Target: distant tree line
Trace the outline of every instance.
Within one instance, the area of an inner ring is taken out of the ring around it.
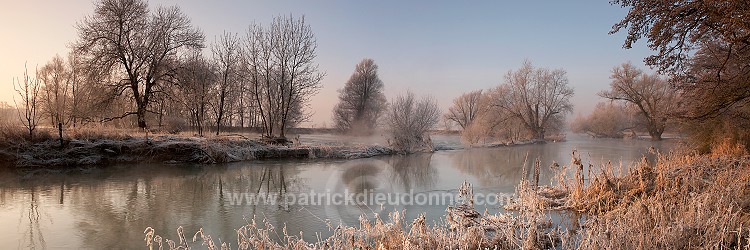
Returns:
[[[319,91],[323,75],[314,61],[316,56],[316,38],[303,17],[278,16],[267,26],[252,23],[243,35],[225,32],[206,47],[203,34],[178,7],[159,7],[151,10],[145,0],[101,0],[95,3],[94,14],[77,23],[78,35],[66,57],[56,56],[42,66],[14,81],[18,114],[32,137],[37,124],[48,124],[53,127],[105,122],[118,126],[178,130],[189,126],[202,135],[209,126],[218,134],[224,126],[257,127],[268,137],[284,137],[287,130],[308,118],[307,106],[310,97]],[[750,23],[744,22],[749,10],[743,1],[707,1],[651,0],[627,1],[616,0],[611,3],[628,8],[628,14],[611,29],[610,34],[628,30],[624,48],[630,48],[638,40],[645,39],[656,54],[645,59],[646,64],[657,69],[657,74],[648,74],[627,62],[612,69],[610,88],[598,94],[609,101],[598,105],[590,116],[581,116],[571,125],[574,130],[604,137],[618,137],[644,130],[655,141],[671,126],[688,134],[703,148],[727,139],[750,147],[750,69]],[[527,62],[517,69],[508,71],[502,84],[490,89],[472,91],[458,97],[443,116],[444,121],[458,125],[462,130],[462,138],[471,144],[489,141],[545,140],[563,130],[566,115],[572,111],[570,100],[574,91],[569,85],[565,70],[538,68]],[[377,75],[378,68],[372,59],[363,59],[343,88],[339,92],[339,102],[333,110],[334,124],[342,132],[353,134],[371,134],[379,124],[385,125],[394,140],[399,139],[405,148],[413,148],[413,143],[427,139],[422,131],[435,127],[435,101],[427,97],[417,100],[414,94],[403,95],[388,102],[383,95],[384,84]],[[396,135],[410,135],[405,142]]]
[[[308,118],[306,108],[310,97],[318,92],[323,75],[314,61],[316,54],[316,38],[303,17],[284,16],[274,18],[270,25],[251,24],[243,37],[226,31],[208,46],[209,56],[204,55],[205,39],[202,31],[192,26],[189,18],[176,6],[150,9],[145,0],[102,0],[95,3],[94,14],[77,23],[78,38],[71,46],[71,51],[66,59],[56,56],[32,75],[16,81],[16,89],[24,99],[16,105],[27,114],[38,109],[39,119],[53,126],[74,126],[87,123],[104,122],[125,127],[136,126],[143,129],[179,130],[190,126],[203,136],[206,127],[213,126],[217,135],[223,126],[254,127],[261,129],[268,137],[284,137],[287,130]]]

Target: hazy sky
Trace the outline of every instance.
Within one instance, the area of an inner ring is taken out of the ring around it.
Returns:
[[[488,89],[504,81],[503,76],[508,70],[518,68],[526,58],[538,67],[561,68],[567,70],[570,83],[575,88],[574,113],[589,113],[600,99],[595,95],[598,91],[608,88],[610,71],[616,65],[628,61],[645,68],[641,60],[651,53],[642,42],[630,50],[621,49],[625,34],[608,35],[609,28],[626,14],[626,10],[603,1],[307,1],[151,0],[149,6],[177,5],[192,19],[192,23],[205,32],[207,46],[223,31],[236,32],[243,36],[249,24],[256,22],[267,25],[275,15],[304,15],[316,36],[318,45],[316,62],[327,75],[323,80],[323,89],[312,99],[313,125],[330,124],[332,106],[337,102],[337,89],[341,89],[361,58],[372,58],[379,66],[379,72],[388,98],[407,91],[434,96],[445,110],[460,93],[481,89]],[[43,65],[56,54],[63,56],[68,53],[67,45],[77,38],[75,23],[93,12],[93,0],[5,1],[0,10],[0,100],[13,104],[13,78],[23,76],[24,63],[28,64],[29,72]]]

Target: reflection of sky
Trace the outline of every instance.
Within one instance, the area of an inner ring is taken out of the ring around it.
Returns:
[[[644,140],[603,139],[592,139],[586,136],[571,133],[566,141],[536,145],[527,145],[486,149],[475,149],[467,152],[447,153],[451,155],[453,167],[463,172],[477,177],[479,181],[474,185],[496,187],[502,187],[502,190],[512,192],[522,175],[522,167],[526,161],[527,173],[529,177],[533,172],[533,165],[536,159],[540,158],[540,184],[548,183],[555,174],[550,167],[555,162],[561,166],[570,164],[572,151],[576,150],[587,170],[589,164],[593,165],[595,170],[611,160],[616,170],[621,161],[625,168],[634,162],[639,162],[643,156],[647,156],[652,162],[655,156],[647,153],[649,147],[653,146],[664,152],[668,151],[675,143],[668,141],[655,142]]]
[[[15,178],[13,173],[0,174],[0,235],[0,246],[16,246],[28,236],[29,228],[40,228],[47,246],[110,248],[125,245],[141,246],[145,227],[150,226],[167,238],[174,239],[176,227],[183,226],[189,234],[202,227],[215,238],[235,240],[236,230],[255,214],[261,222],[264,217],[279,230],[286,224],[291,235],[304,230],[307,240],[315,240],[315,232],[323,232],[323,236],[330,234],[322,221],[330,218],[334,224],[343,218],[348,225],[357,225],[357,214],[379,212],[383,218],[389,211],[406,209],[409,221],[424,211],[430,221],[439,220],[444,214],[445,206],[407,206],[385,207],[385,212],[378,207],[351,207],[293,206],[288,209],[281,209],[277,206],[230,206],[227,201],[229,192],[254,192],[262,184],[262,190],[277,190],[283,183],[290,192],[322,192],[347,182],[341,177],[366,178],[383,190],[402,191],[408,183],[416,192],[435,193],[455,193],[465,179],[474,185],[476,193],[512,193],[521,176],[521,165],[528,151],[530,165],[536,155],[542,156],[542,174],[540,180],[543,184],[550,179],[552,173],[548,167],[554,160],[562,165],[569,163],[571,150],[576,147],[584,157],[584,163],[604,158],[627,161],[639,160],[649,146],[668,147],[673,143],[630,140],[595,140],[570,134],[568,141],[564,142],[501,148],[441,151],[435,153],[406,156],[382,157],[352,161],[342,160],[313,160],[297,162],[246,162],[222,165],[198,166],[146,165],[93,171],[87,174],[47,175],[26,179]],[[30,224],[28,218],[32,189],[38,202],[39,220]],[[363,164],[370,164],[379,171],[364,171],[363,176],[346,172]],[[62,183],[63,205],[59,204]]]

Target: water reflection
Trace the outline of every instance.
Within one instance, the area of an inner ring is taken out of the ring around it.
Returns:
[[[204,167],[188,166],[145,166],[115,171],[96,170],[92,173],[67,177],[63,175],[38,175],[30,179],[8,178],[15,173],[5,173],[4,178],[10,181],[0,183],[0,222],[18,221],[0,231],[6,235],[19,235],[20,238],[0,239],[0,245],[15,246],[22,248],[69,247],[124,248],[121,242],[139,243],[141,229],[150,226],[168,235],[181,225],[188,231],[204,227],[218,235],[235,235],[234,230],[245,223],[245,218],[256,216],[267,218],[280,227],[287,221],[279,211],[284,211],[280,206],[231,206],[228,194],[233,192],[276,193],[283,193],[304,188],[303,182],[297,177],[300,167],[280,164],[261,164],[257,166],[211,166],[210,170]]]
[[[30,197],[27,214],[28,222],[28,226],[24,234],[25,235],[24,242],[27,244],[23,247],[34,249],[38,247],[43,249],[46,248],[46,244],[43,233],[40,223],[40,216],[38,200],[36,191],[32,188],[29,195]]]
[[[7,248],[28,249],[44,249],[48,247],[48,225],[54,224],[56,218],[54,218],[54,211],[47,211],[50,209],[44,205],[54,201],[46,198],[53,197],[58,190],[50,186],[26,186],[13,189],[6,189],[7,183],[4,178],[0,178],[0,225],[0,239],[12,237],[14,241],[6,242],[0,241],[1,245]]]
[[[400,155],[366,159],[359,159],[346,162],[336,167],[339,171],[329,177],[324,189],[316,190],[338,196],[332,197],[330,203],[323,207],[325,213],[322,217],[335,223],[356,224],[360,215],[364,215],[369,218],[376,216],[387,218],[388,213],[397,210],[411,209],[409,207],[399,203],[387,202],[380,204],[373,199],[380,195],[390,201],[396,200],[398,194],[428,191],[438,179],[437,171],[431,164],[432,154],[415,154],[413,155]],[[350,200],[354,201],[350,204],[346,202]],[[444,206],[439,209],[444,210]]]
[[[539,160],[541,168],[539,184],[550,184],[556,173],[556,166],[569,165],[574,150],[582,158],[584,165],[598,169],[609,162],[617,166],[622,165],[625,169],[634,162],[640,161],[645,156],[650,163],[655,163],[657,158],[653,151],[668,152],[675,143],[671,141],[664,141],[656,142],[637,140],[605,139],[592,139],[575,135],[569,137],[568,141],[553,143],[484,149],[473,149],[449,154],[454,167],[463,173],[474,176],[482,186],[499,186],[511,191],[519,181],[524,177],[531,180],[535,161]]]
[[[369,190],[373,190],[378,189],[381,182],[378,177],[385,170],[378,161],[370,160],[359,160],[349,165],[341,174],[341,181],[347,189],[355,193],[363,193]]]
[[[237,236],[235,230],[252,218],[265,219],[279,230],[285,226],[290,234],[304,233],[306,240],[314,240],[320,231],[323,238],[330,232],[325,224],[327,220],[355,225],[360,214],[379,214],[382,218],[389,211],[407,209],[407,219],[423,212],[427,214],[429,220],[437,220],[444,214],[445,208],[440,206],[338,206],[287,204],[282,198],[286,194],[351,192],[357,194],[366,192],[395,193],[413,190],[417,193],[454,192],[463,180],[473,181],[475,188],[490,192],[511,192],[522,177],[524,161],[529,167],[537,157],[541,160],[542,171],[540,180],[545,181],[551,179],[550,165],[554,162],[566,164],[574,147],[595,165],[599,159],[610,159],[614,162],[638,160],[650,146],[661,147],[665,145],[639,141],[596,141],[575,138],[567,142],[505,148],[444,151],[433,154],[422,154],[342,161],[248,162],[208,166],[174,166],[152,165],[113,167],[103,170],[88,170],[84,173],[34,175],[27,179],[14,172],[0,174],[0,224],[0,245],[21,248],[141,248],[144,230],[148,225],[167,238],[175,238],[175,229],[182,225],[186,232],[194,232],[202,227],[216,239],[233,240]],[[238,195],[252,194],[275,200],[273,204],[237,204]]]
[[[424,189],[432,187],[437,180],[437,170],[430,164],[433,156],[433,154],[423,153],[425,154],[405,155],[398,155],[389,157],[388,160],[389,165],[392,169],[392,178],[393,182],[401,186],[403,190],[410,190],[416,188]]]
[[[530,166],[537,157],[541,158],[545,164],[550,159],[554,159],[558,155],[545,155],[546,151],[534,148],[529,148],[530,151],[517,150],[489,149],[480,149],[458,154],[452,154],[451,157],[456,168],[462,172],[475,176],[479,181],[481,186],[487,186],[496,185],[503,182],[506,186],[514,186],[523,176],[524,168]]]

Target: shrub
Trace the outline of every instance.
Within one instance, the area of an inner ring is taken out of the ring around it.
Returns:
[[[386,115],[386,127],[390,135],[389,142],[390,146],[399,151],[406,152],[412,152],[424,149],[432,150],[432,144],[428,132],[431,129],[439,122],[440,113],[436,101],[430,97],[424,97],[417,101],[413,92],[407,92],[407,94],[398,96],[390,102]]]

